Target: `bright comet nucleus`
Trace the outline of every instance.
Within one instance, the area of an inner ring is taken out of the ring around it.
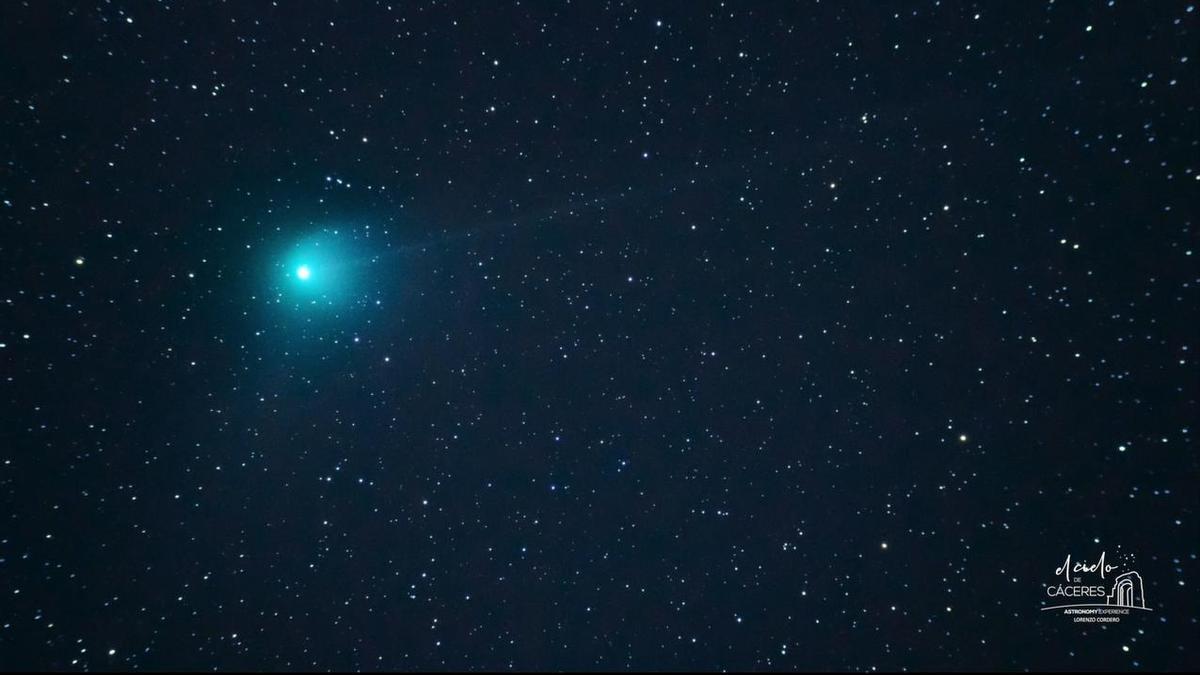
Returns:
[[[274,302],[299,310],[313,311],[321,307],[341,313],[362,299],[359,287],[366,258],[352,233],[323,228],[281,246],[276,254],[269,260],[268,277],[265,281]],[[305,320],[311,320],[314,316],[310,315]]]

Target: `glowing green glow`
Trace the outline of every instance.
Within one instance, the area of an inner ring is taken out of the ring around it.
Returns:
[[[273,303],[296,310],[304,310],[307,321],[316,316],[315,311],[341,315],[361,302],[364,260],[363,253],[353,233],[331,228],[319,228],[279,245],[271,255],[267,284]]]

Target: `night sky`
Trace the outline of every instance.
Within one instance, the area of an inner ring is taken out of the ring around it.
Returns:
[[[821,3],[715,2],[12,2],[0,7],[0,669],[69,669],[1048,669],[1177,669],[1200,666],[1199,255],[1198,11],[1188,2]],[[1113,624],[1083,623],[1046,608],[1063,558],[1094,561],[1103,553],[1116,570],[1140,571],[1147,607]]]

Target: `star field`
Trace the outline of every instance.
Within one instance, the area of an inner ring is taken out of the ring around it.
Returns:
[[[0,668],[47,670],[582,670],[902,670],[1193,669],[1200,666],[1198,387],[1198,18],[1192,2],[1022,2],[1018,3],[11,2],[0,5],[0,385]],[[1064,556],[1093,560],[1101,554],[1145,578],[1146,611],[1103,625],[1041,611]]]

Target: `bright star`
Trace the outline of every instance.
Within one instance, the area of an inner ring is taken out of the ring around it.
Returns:
[[[297,268],[296,272],[296,276],[301,280],[306,280],[310,278],[311,274],[309,267],[306,265],[302,265]]]

